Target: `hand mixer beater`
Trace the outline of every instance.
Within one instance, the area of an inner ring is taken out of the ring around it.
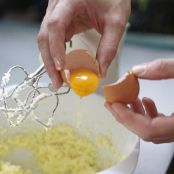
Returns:
[[[0,111],[6,118],[8,122],[11,126],[16,126],[20,124],[26,120],[30,116],[34,116],[34,120],[46,127],[50,127],[56,110],[57,110],[59,103],[59,96],[69,93],[71,87],[76,94],[81,97],[86,96],[96,91],[98,87],[100,77],[99,76],[99,66],[97,62],[93,56],[86,50],[82,49],[78,49],[69,52],[64,59],[67,63],[64,70],[62,74],[63,80],[69,85],[64,85],[58,90],[54,89],[52,84],[46,84],[41,83],[41,78],[47,74],[44,65],[42,65],[33,73],[29,74],[23,67],[19,66],[13,66],[6,72],[2,78],[1,82],[1,86],[2,90],[1,89],[0,104]],[[54,97],[56,100],[55,105],[49,118],[46,123],[40,119],[37,115],[35,111],[38,107],[41,102],[51,97]],[[20,83],[14,87],[12,91],[8,89],[9,83],[13,71],[18,70],[22,71],[25,76],[24,80]],[[8,104],[8,100],[13,100],[14,106]],[[25,98],[23,99],[20,98],[22,92],[25,92]],[[68,70],[70,76],[69,79],[66,75],[66,70]],[[72,47],[72,43],[70,40],[70,47]],[[66,44],[65,47],[66,50]]]
[[[51,85],[53,84],[46,84],[40,83],[40,79],[46,74],[46,69],[45,71],[44,65],[41,65],[35,72],[30,74],[22,67],[17,65],[10,68],[3,76],[1,82],[1,88],[0,104],[1,102],[0,110],[2,114],[1,115],[5,116],[10,126],[16,126],[20,124],[26,120],[31,114],[34,116],[34,120],[39,123],[45,127],[49,128],[52,124],[53,117],[57,108],[58,108],[59,100],[59,96],[62,95],[69,93],[70,89],[68,86],[64,85],[61,89],[57,90]],[[52,113],[46,123],[45,123],[39,119],[39,117],[34,114],[35,109],[37,108],[40,102],[50,97],[55,97],[56,100],[55,105],[52,111]],[[11,90],[8,89],[12,74],[16,69],[20,70],[25,76],[24,81],[17,85]],[[25,99],[21,99],[20,96],[21,92],[27,91],[27,96],[25,96]],[[8,106],[8,100],[13,100],[13,108],[12,106]],[[43,92],[42,89],[46,89],[47,92]]]

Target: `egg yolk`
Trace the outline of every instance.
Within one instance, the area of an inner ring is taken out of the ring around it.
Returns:
[[[79,68],[79,69],[72,70],[70,71],[70,75],[69,82],[72,89],[77,95],[83,97],[95,92],[97,90],[99,83],[99,78],[97,74],[92,71],[88,69],[83,68]]]

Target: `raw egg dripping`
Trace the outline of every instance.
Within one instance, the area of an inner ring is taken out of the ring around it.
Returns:
[[[96,92],[97,89],[99,84],[100,79],[99,72],[99,67],[97,61],[91,56],[87,50],[79,49],[77,50],[75,50],[68,53],[65,58],[65,70],[62,72],[61,73],[63,80],[67,83],[68,83],[71,88],[77,95],[81,97],[89,95],[95,92]],[[68,75],[64,72],[66,72],[67,69],[68,71]]]
[[[89,95],[97,90],[99,83],[99,78],[96,73],[88,69],[83,68],[79,68],[79,69],[72,70],[70,73],[70,77],[69,82],[72,89],[77,95],[81,97]]]

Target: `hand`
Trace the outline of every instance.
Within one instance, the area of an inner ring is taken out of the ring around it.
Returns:
[[[174,113],[173,113],[168,117],[167,117],[163,114],[158,112],[156,107],[154,101],[148,98],[143,98],[142,101],[139,99],[133,103],[128,106],[124,104],[120,103],[112,103],[114,104],[105,103],[106,108],[108,109],[119,122],[146,141],[150,141],[154,143],[165,143],[174,141]],[[156,80],[163,79],[174,78],[174,59],[160,59],[158,60],[133,67],[132,71],[136,74],[138,78]]]
[[[70,40],[73,35],[80,32],[84,31],[90,28],[95,28],[101,35],[100,43],[97,50],[96,57],[99,63],[101,75],[105,77],[107,69],[115,55],[118,47],[119,42],[124,32],[127,21],[130,14],[130,8],[131,4],[130,0],[122,0],[117,2],[112,0],[50,0],[49,1],[47,9],[46,14],[41,25],[40,31],[38,35],[38,43],[45,66],[49,75],[53,82],[54,86],[61,87],[62,81],[59,71],[64,67],[65,48],[64,47],[65,42]]]

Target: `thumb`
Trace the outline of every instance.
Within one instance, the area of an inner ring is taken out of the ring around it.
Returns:
[[[132,72],[139,78],[143,79],[156,80],[165,79],[174,78],[174,59],[158,59],[151,62],[146,63],[134,66],[132,69]]]

